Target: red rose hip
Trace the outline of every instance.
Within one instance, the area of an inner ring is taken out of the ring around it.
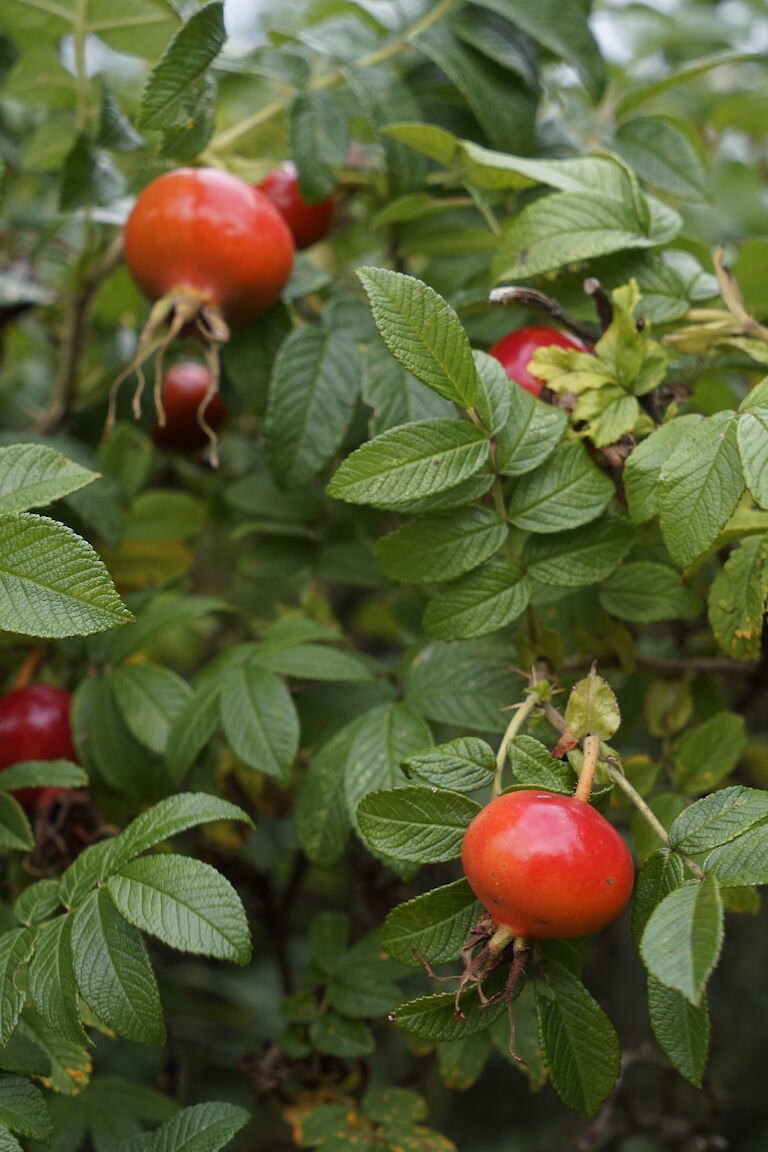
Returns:
[[[198,361],[176,363],[166,371],[163,378],[162,397],[166,420],[165,426],[156,426],[154,432],[155,441],[167,448],[190,451],[204,446],[207,440],[207,434],[198,421],[198,410],[209,389],[211,375],[209,369]],[[211,399],[205,410],[205,419],[212,429],[217,429],[227,417],[227,412],[217,392]]]
[[[34,760],[75,759],[70,724],[71,694],[62,689],[44,684],[35,684],[14,690],[0,698],[0,771],[14,764]],[[27,811],[39,807],[41,799],[47,800],[55,790],[48,788],[32,788],[16,791],[15,797]]]
[[[291,231],[297,249],[302,250],[318,242],[327,234],[333,220],[335,205],[333,196],[313,204],[306,202],[301,195],[296,169],[292,162],[287,162],[278,169],[271,171],[263,181],[255,187],[266,195],[285,220]]]
[[[597,932],[617,918],[631,897],[634,881],[634,867],[630,852],[614,827],[588,803],[573,797],[537,790],[523,790],[506,793],[493,800],[472,820],[463,840],[462,862],[469,885],[497,925],[507,927],[517,936],[535,939],[578,937]]]
[[[545,383],[530,372],[528,366],[535,352],[540,348],[555,346],[582,352],[591,351],[584,344],[558,330],[542,326],[530,326],[513,331],[494,344],[489,351],[504,367],[508,376],[533,395],[538,397]]]

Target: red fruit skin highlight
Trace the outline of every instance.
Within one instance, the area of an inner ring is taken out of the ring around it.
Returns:
[[[541,790],[523,790],[506,793],[492,801],[472,820],[463,840],[462,862],[469,885],[497,925],[509,927],[516,936],[538,939],[578,937],[599,931],[618,917],[628,902],[634,886],[634,865],[629,851],[618,832],[594,807],[575,798]]]

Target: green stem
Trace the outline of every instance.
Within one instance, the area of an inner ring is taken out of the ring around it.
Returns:
[[[600,740],[598,736],[590,734],[585,737],[583,745],[583,759],[574,798],[581,801],[588,802],[592,786],[600,748]]]
[[[410,42],[437,22],[456,4],[458,0],[440,0],[422,19],[418,21],[399,39],[361,58],[357,63],[358,68],[371,67],[390,59],[409,46]],[[293,102],[294,92],[279,98],[215,136],[209,147],[214,151],[226,148],[262,124],[287,110]],[[316,77],[307,87],[310,91],[331,88],[341,84],[345,78],[343,70],[338,69]]]
[[[532,692],[517,709],[502,738],[497,756],[496,769],[491,796],[495,798],[500,795],[502,788],[503,773],[508,747],[513,741],[528,717],[539,703],[539,698]]]

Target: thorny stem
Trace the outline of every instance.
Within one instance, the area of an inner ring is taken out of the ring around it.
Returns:
[[[586,802],[589,800],[600,748],[600,738],[593,734],[589,734],[584,739],[582,764],[575,793],[575,799]]]
[[[408,29],[401,38],[361,58],[357,63],[357,67],[370,67],[385,61],[409,46],[410,41],[420,35],[437,22],[456,4],[457,0],[440,0],[427,14]],[[209,148],[214,152],[228,147],[257,127],[287,110],[293,101],[293,93],[279,98],[215,136]],[[339,85],[345,78],[343,70],[338,69],[317,77],[307,86],[309,90],[327,89]]]
[[[496,798],[501,794],[503,774],[508,748],[513,741],[528,717],[540,702],[537,695],[531,692],[523,703],[519,705],[502,738],[497,757],[495,774],[492,791],[492,797]]]

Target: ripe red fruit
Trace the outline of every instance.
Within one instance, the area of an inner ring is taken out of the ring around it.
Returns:
[[[462,851],[463,868],[471,888],[497,925],[509,927],[515,935],[535,939],[578,937],[592,933],[613,922],[627,904],[633,889],[634,868],[630,852],[614,827],[587,802],[551,792],[522,790],[503,794],[486,806],[474,819],[465,833]]]
[[[171,294],[195,300],[199,306],[212,305],[230,325],[248,324],[276,301],[291,272],[294,250],[291,234],[280,214],[265,196],[235,176],[217,170],[186,168],[166,173],[149,184],[139,195],[125,227],[125,258],[130,272],[143,293],[153,302]]]
[[[16,763],[35,760],[75,759],[70,723],[71,694],[62,689],[44,684],[35,684],[14,690],[0,698],[0,771]],[[46,788],[30,788],[17,791],[13,794],[27,811],[40,808],[41,802],[50,799],[50,794],[65,790]]]
[[[190,451],[204,446],[208,436],[198,421],[198,410],[209,389],[211,374],[206,366],[198,362],[189,361],[175,364],[166,371],[163,378],[162,397],[166,420],[165,426],[157,425],[154,430],[154,440],[167,448]],[[218,394],[214,394],[205,411],[205,420],[215,431],[227,417],[227,412]]]
[[[256,186],[266,195],[285,220],[291,231],[297,249],[302,250],[316,243],[326,235],[332,223],[335,207],[334,197],[330,197],[317,203],[309,204],[302,198],[295,166],[291,162],[287,162],[278,169],[272,170],[262,182]]]
[[[528,370],[528,365],[534,354],[539,348],[553,346],[584,352],[590,350],[585,345],[573,338],[557,330],[541,326],[530,326],[513,331],[494,344],[489,351],[504,367],[508,376],[533,395],[538,396],[545,384]]]

